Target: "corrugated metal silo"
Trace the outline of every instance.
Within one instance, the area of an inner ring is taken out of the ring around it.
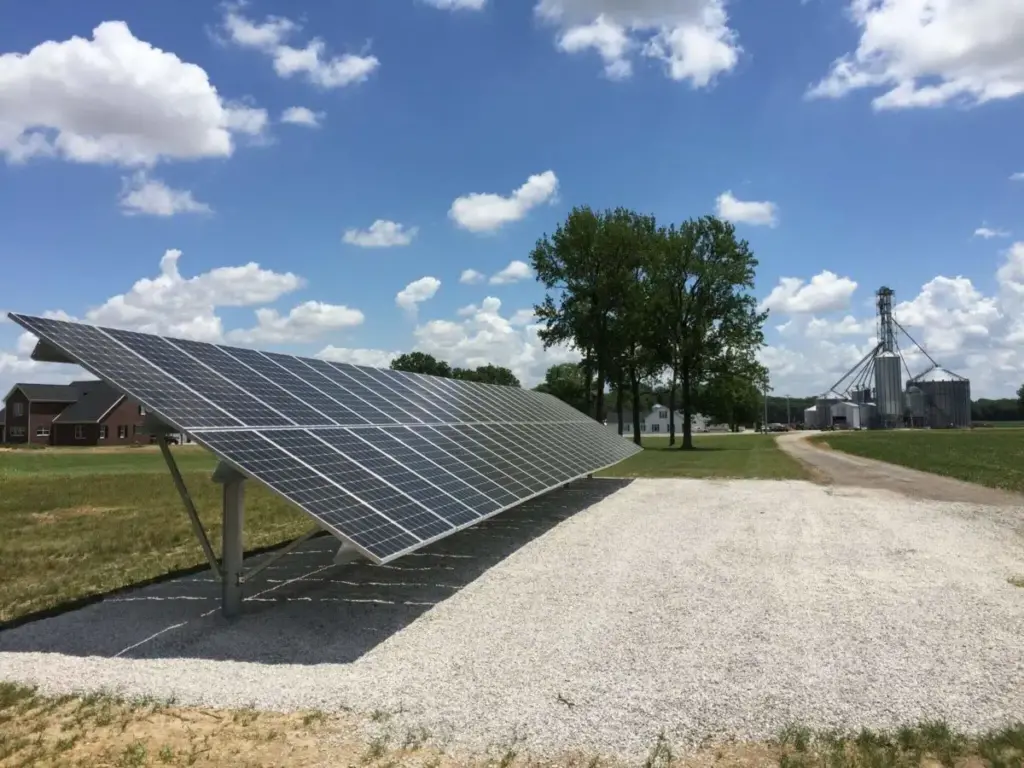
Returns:
[[[861,426],[859,405],[851,401],[844,402],[838,402],[832,405],[831,412],[833,423],[837,426],[843,426],[849,429],[859,429]]]
[[[832,418],[831,407],[836,402],[835,398],[822,397],[818,399],[816,403],[817,420],[817,428],[824,429],[832,426]]]
[[[901,358],[894,352],[882,351],[874,358],[874,366],[877,414],[883,426],[896,426],[902,424],[903,414],[903,392],[901,370]]]
[[[926,424],[934,428],[944,428],[949,427],[966,428],[971,426],[971,401],[969,380],[946,369],[937,366],[912,379],[912,384],[922,392],[924,419]]]
[[[923,418],[925,414],[924,396],[922,390],[911,383],[908,383],[908,387],[906,391],[906,407],[912,418],[917,419]]]
[[[810,406],[804,410],[804,416],[803,421],[805,428],[811,429],[814,428],[819,428],[816,406]]]

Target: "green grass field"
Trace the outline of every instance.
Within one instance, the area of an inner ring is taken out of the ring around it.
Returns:
[[[807,473],[800,464],[778,449],[773,435],[694,435],[694,451],[682,451],[675,447],[670,447],[665,437],[651,437],[644,440],[644,451],[601,473],[608,477],[652,477],[806,479]]]
[[[825,435],[811,439],[824,442],[834,449],[915,469],[948,476],[969,482],[1010,491],[1024,492],[1024,430],[999,429],[972,430],[871,431]]]
[[[206,562],[159,451],[144,449],[115,452],[83,450],[0,451],[0,621],[141,581]],[[255,483],[247,489],[245,547],[251,549],[285,541],[310,529],[306,516]],[[210,480],[215,460],[201,448],[187,447],[175,449],[176,458],[217,551],[220,537],[220,488]]]

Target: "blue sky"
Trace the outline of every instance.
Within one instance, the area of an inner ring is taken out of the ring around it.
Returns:
[[[758,294],[772,311],[765,354],[776,391],[821,392],[872,344],[871,292],[884,282],[897,292],[897,314],[947,366],[973,378],[975,395],[1008,395],[1024,378],[1024,181],[1010,178],[1024,168],[1018,135],[1024,112],[1024,10],[1012,0],[951,0],[930,25],[914,15],[916,0],[756,3],[751,0],[546,0],[516,3],[493,0],[390,0],[330,3],[253,1],[242,4],[37,1],[6,9],[16,20],[0,32],[0,193],[0,308],[32,313],[61,312],[80,319],[379,364],[392,352],[421,347],[461,365],[493,360],[533,383],[550,363],[573,358],[570,350],[542,350],[525,311],[542,296],[534,280],[515,266],[495,285],[487,280],[527,254],[576,205],[633,207],[669,222],[716,211],[734,220],[760,260]],[[0,385],[68,374],[27,360],[28,340],[10,323],[0,325]],[[285,111],[297,107],[311,125],[284,122]],[[483,282],[459,282],[467,268],[485,275]]]

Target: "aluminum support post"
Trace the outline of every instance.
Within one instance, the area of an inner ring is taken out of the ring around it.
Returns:
[[[227,471],[222,465],[214,475],[223,485],[223,522],[221,567],[222,571],[222,614],[229,619],[238,616],[242,609],[243,559],[244,555],[243,540],[244,514],[244,477],[233,470]]]

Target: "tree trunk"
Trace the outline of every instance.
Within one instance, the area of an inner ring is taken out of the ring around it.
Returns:
[[[583,365],[584,381],[584,412],[588,415],[592,414],[593,390],[592,386],[593,380],[592,356],[589,350],[585,353]]]
[[[604,401],[605,370],[603,361],[599,359],[597,366],[595,405],[594,418],[599,421],[603,421],[605,417],[604,410],[605,410]]]
[[[622,373],[620,369],[616,386],[616,405],[618,425],[618,433],[621,437],[624,430],[623,426],[624,406],[624,383]]]
[[[630,381],[633,400],[633,420],[634,442],[638,446],[642,445],[640,425],[641,427],[641,422],[640,417],[641,413],[640,402],[640,383],[635,366],[630,366]]]
[[[691,396],[690,375],[688,361],[684,360],[681,373],[681,397],[682,403],[681,407],[683,418],[683,437],[681,449],[688,450],[693,450],[692,431]]]
[[[677,372],[673,365],[672,373],[672,377],[669,395],[669,427],[670,433],[669,446],[675,445],[675,424],[676,396],[676,383]]]

